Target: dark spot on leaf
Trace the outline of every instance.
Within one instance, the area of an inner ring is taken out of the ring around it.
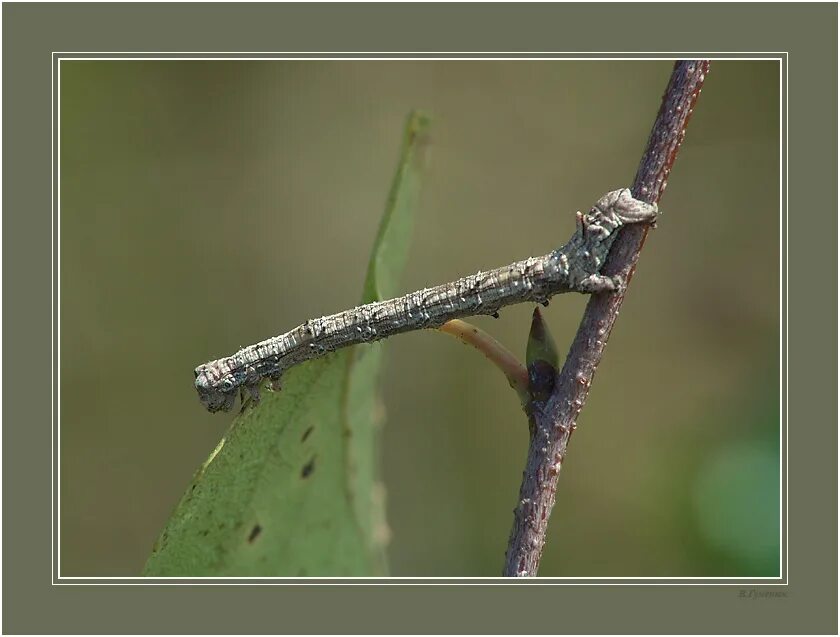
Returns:
[[[310,435],[314,429],[314,427],[310,426],[303,434],[301,438],[301,442],[304,442]]]
[[[209,532],[207,529],[203,529],[200,534],[203,536],[207,536]]]
[[[262,529],[260,525],[256,524],[252,529],[250,533],[248,538],[248,542],[251,543],[258,537]]]
[[[301,477],[305,479],[311,475],[314,470],[315,466],[315,459],[314,457],[301,469]]]

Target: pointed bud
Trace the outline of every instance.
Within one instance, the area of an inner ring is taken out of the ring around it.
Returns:
[[[559,358],[554,341],[543,319],[539,308],[535,308],[526,351],[526,363],[529,379],[529,391],[532,401],[544,401],[549,397],[553,389],[559,369]]]
[[[526,350],[526,365],[530,366],[534,361],[541,360],[557,368],[559,360],[556,345],[544,321],[539,307],[535,307]]]

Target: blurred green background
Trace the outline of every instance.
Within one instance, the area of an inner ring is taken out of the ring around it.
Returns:
[[[404,118],[415,107],[433,114],[433,142],[404,288],[408,291],[552,250],[573,232],[575,210],[588,208],[598,196],[632,180],[673,64],[659,61],[62,61],[60,73],[60,254],[61,307],[60,567],[62,576],[137,576],[170,512],[231,421],[231,415],[205,413],[192,389],[193,367],[314,317],[355,306],[397,157]],[[545,576],[778,576],[779,570],[779,72],[776,62],[714,62],[660,207],[666,212],[649,239],[563,467],[541,571]],[[501,569],[527,446],[527,426],[514,392],[482,356],[442,333],[418,332],[390,339],[385,384],[384,475],[388,496],[390,572],[398,576],[497,576]],[[475,321],[523,357],[532,308],[524,304]],[[543,313],[563,351],[581,317],[586,298],[563,295]]]

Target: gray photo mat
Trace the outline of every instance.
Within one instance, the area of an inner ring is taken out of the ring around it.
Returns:
[[[836,632],[836,321],[836,199],[836,162],[836,6],[826,5],[564,5],[403,5],[247,5],[3,5],[4,19],[6,275],[6,394],[4,532],[6,632],[196,632],[219,633],[262,632]],[[171,583],[115,586],[121,580],[54,586],[54,505],[48,514],[45,500],[57,490],[57,471],[47,466],[55,440],[46,423],[55,422],[57,391],[53,377],[50,415],[34,366],[52,355],[49,336],[59,309],[47,290],[57,274],[57,243],[51,218],[43,213],[57,203],[45,168],[50,138],[49,60],[95,51],[220,51],[275,50],[280,42],[287,51],[357,51],[361,49],[436,51],[537,51],[594,49],[591,32],[614,47],[639,49],[636,34],[655,30],[662,57],[702,57],[702,52],[673,53],[686,45],[709,47],[709,56],[758,57],[756,52],[781,51],[791,62],[797,93],[787,96],[792,130],[797,131],[790,153],[792,167],[783,194],[792,187],[797,209],[808,206],[809,222],[789,225],[786,245],[794,294],[807,295],[808,302],[787,304],[786,334],[793,334],[789,396],[795,431],[784,476],[797,517],[788,521],[790,562],[784,585],[567,585],[561,590],[549,581],[464,583],[356,582],[269,586],[226,585],[202,581],[203,587]],[[686,23],[705,36],[702,42],[689,42],[679,28]],[[517,611],[518,602],[533,610],[543,597],[554,613]],[[795,339],[800,321],[810,339]],[[192,28],[199,13],[203,29]],[[753,28],[760,13],[763,29]],[[615,18],[604,24],[605,10]],[[472,28],[479,17],[484,28]]]

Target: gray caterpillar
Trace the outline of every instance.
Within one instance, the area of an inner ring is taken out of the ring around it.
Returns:
[[[319,357],[342,347],[383,339],[395,334],[421,329],[436,328],[453,319],[477,315],[494,315],[504,306],[525,302],[543,303],[556,294],[568,292],[595,293],[617,290],[623,283],[619,277],[603,276],[600,272],[619,229],[626,224],[655,222],[658,212],[657,205],[634,199],[628,188],[608,192],[597,201],[588,214],[577,213],[576,231],[564,246],[544,256],[531,258],[393,299],[364,305],[332,315],[310,320],[286,333],[244,348],[232,355],[200,365],[195,371],[195,386],[201,403],[211,412],[228,411],[233,407],[238,393],[244,398],[246,391],[255,403],[259,401],[259,387],[266,378],[278,389],[282,374],[296,364]]]

